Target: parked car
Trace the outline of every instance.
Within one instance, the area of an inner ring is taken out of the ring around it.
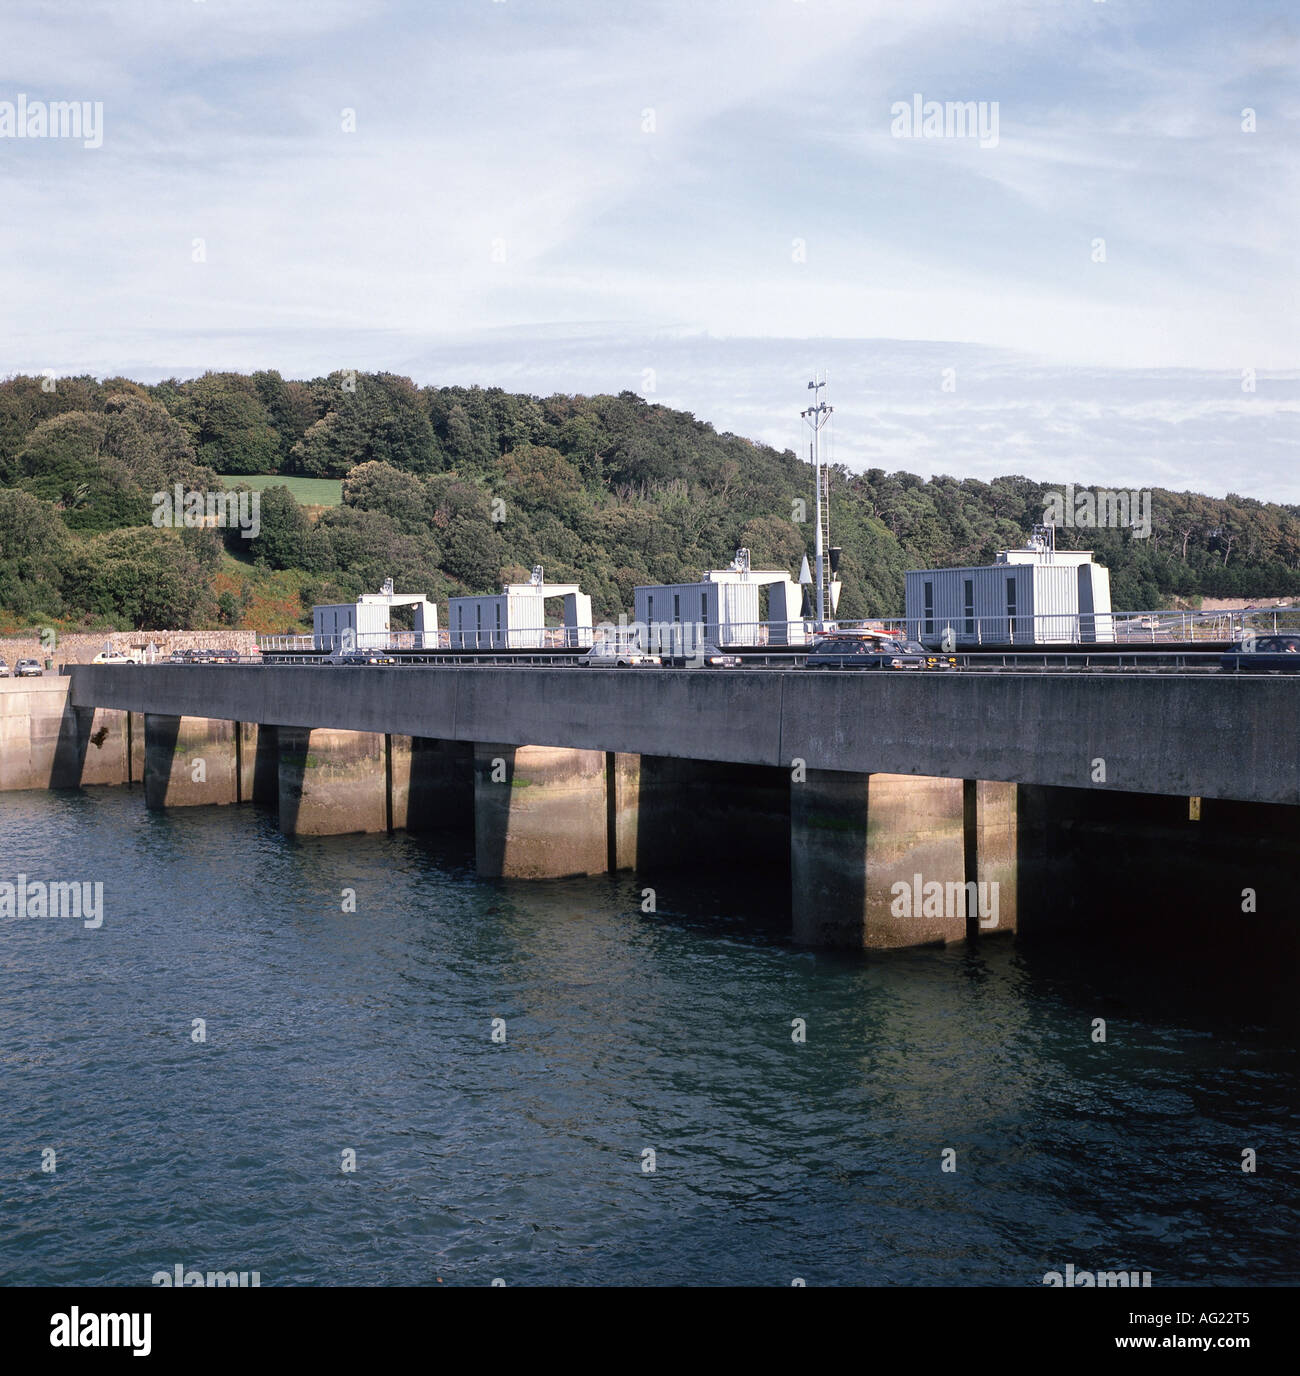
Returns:
[[[14,672],[14,677],[33,677],[42,676],[43,668],[38,660],[31,658],[21,658],[16,661]]]
[[[1278,634],[1255,638],[1252,649],[1241,648],[1224,654],[1221,659],[1221,669],[1226,672],[1300,673],[1300,634]]]
[[[241,657],[238,650],[231,648],[219,648],[209,651],[209,662],[218,663],[237,663]]]
[[[816,643],[807,656],[805,667],[812,669],[853,669],[950,670],[956,668],[956,657],[928,650],[918,642],[884,636],[833,636]]]
[[[723,651],[712,641],[702,641],[691,651],[661,655],[661,661],[665,666],[676,667],[732,668],[741,666],[743,661],[741,656]]]
[[[0,678],[6,678],[11,676],[11,671],[7,661],[0,657]]]
[[[99,665],[117,665],[134,664],[139,662],[135,656],[114,650],[103,650],[93,658],[92,664]],[[33,659],[32,663],[37,663]]]
[[[577,660],[580,665],[590,667],[659,667],[662,662],[660,656],[643,652],[634,643],[619,641],[599,641]]]
[[[353,649],[334,653],[325,657],[325,662],[331,664],[361,666],[372,665],[392,665],[397,662],[395,657],[378,650]]]

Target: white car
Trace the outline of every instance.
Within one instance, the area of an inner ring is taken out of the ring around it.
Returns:
[[[99,665],[113,665],[136,664],[140,662],[135,656],[112,650],[105,650],[96,655],[92,660],[92,664]]]
[[[642,652],[636,645],[626,642],[603,641],[595,644],[577,661],[581,665],[591,667],[658,667],[661,663],[660,657]]]

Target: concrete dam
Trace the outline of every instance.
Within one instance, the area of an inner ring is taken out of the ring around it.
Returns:
[[[680,671],[492,666],[457,667],[71,666],[66,677],[0,683],[0,789],[140,784],[150,809],[257,802],[276,809],[285,834],[470,830],[480,876],[532,880],[629,870],[661,890],[693,872],[760,880],[774,909],[788,908],[792,940],[813,947],[890,949],[1013,932],[1085,933],[1091,938],[1233,949],[1294,970],[1300,815],[1300,718],[1291,682],[1271,678],[809,673],[801,670]]]

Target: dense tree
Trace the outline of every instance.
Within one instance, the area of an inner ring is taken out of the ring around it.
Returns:
[[[795,570],[813,535],[810,471],[804,461],[634,395],[529,397],[497,388],[416,386],[403,377],[357,373],[290,381],[269,369],[247,377],[215,373],[143,387],[129,380],[14,378],[0,383],[0,489],[23,489],[45,521],[58,520],[75,534],[42,571],[9,572],[0,608],[13,613],[62,595],[68,611],[83,610],[60,575],[94,532],[147,523],[152,495],[176,482],[209,491],[217,481],[200,457],[229,470],[341,477],[343,505],[314,522],[284,489],[263,494],[259,540],[226,537],[230,554],[268,570],[306,570],[314,587],[349,597],[376,588],[384,575],[436,597],[459,591],[488,592],[540,562],[550,578],[573,579],[589,590],[601,618],[630,610],[637,583],[692,580],[748,545],[756,565]],[[898,613],[906,569],[989,563],[999,549],[1020,545],[1068,474],[1051,483],[1013,475],[986,481],[873,469],[830,469],[832,539],[843,547],[841,612],[846,616]],[[1150,537],[1122,529],[1061,528],[1062,548],[1091,548],[1111,570],[1114,604],[1134,608],[1202,596],[1257,597],[1300,593],[1300,509],[1233,495],[1221,498],[1153,490]],[[211,537],[187,534],[172,547],[211,581],[218,576]],[[236,613],[230,595],[220,612],[227,625]]]
[[[65,594],[69,602],[93,616],[136,629],[191,628],[209,623],[216,614],[216,606],[207,577],[176,531],[145,529],[112,531],[88,538],[77,550],[65,579]]]
[[[431,516],[428,488],[420,479],[387,463],[371,461],[358,465],[349,472],[343,484],[342,499],[345,506],[384,514],[403,530],[427,529]]]
[[[437,444],[419,392],[409,380],[386,374],[366,375],[337,373],[331,376],[334,383],[327,413],[307,430],[290,452],[293,471],[312,477],[341,477],[358,464],[377,460],[415,473],[430,471],[439,466]]]
[[[347,572],[367,592],[377,592],[385,578],[392,577],[400,589],[421,591],[432,596],[445,596],[451,586],[440,570],[440,552],[438,542],[429,532],[409,533],[390,517],[380,512],[369,512],[347,507],[337,507],[322,515],[317,531],[324,553],[318,567]]]
[[[143,489],[135,482],[126,464],[106,453],[106,425],[104,416],[85,412],[69,412],[38,423],[14,463],[21,487],[56,506],[70,530],[98,531],[149,522],[152,507]]]
[[[149,522],[153,511],[152,493],[168,491],[178,481],[187,489],[209,490],[216,486],[215,474],[197,466],[186,433],[160,404],[131,392],[106,397],[102,411],[68,411],[35,424],[13,462],[15,484],[57,505],[70,529],[99,531]]]
[[[258,470],[264,472],[281,471],[281,465],[287,462],[293,447],[320,416],[312,390],[305,383],[284,380],[277,370],[255,372],[251,379],[279,438],[281,452],[276,469]]]
[[[26,619],[59,616],[63,610],[61,589],[71,546],[69,535],[53,506],[26,492],[0,489],[0,607]]]
[[[252,539],[245,539],[241,531],[231,528],[226,531],[226,546],[233,552],[243,552],[275,569],[282,569],[308,566],[310,526],[306,515],[287,487],[278,485],[266,488],[260,495],[258,535]]]
[[[489,499],[483,490],[452,475],[434,477],[429,483],[435,533],[442,550],[442,567],[448,575],[469,590],[477,592],[493,592],[506,557],[506,549],[498,524],[493,522]]]
[[[201,463],[216,472],[234,474],[263,474],[276,471],[281,460],[281,442],[253,378],[231,373],[208,373],[185,386],[178,414],[191,430]]]

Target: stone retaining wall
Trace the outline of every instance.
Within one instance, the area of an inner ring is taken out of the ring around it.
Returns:
[[[46,657],[52,658],[56,667],[62,664],[89,664],[104,648],[106,642],[123,653],[144,649],[151,643],[158,647],[159,657],[164,658],[175,650],[195,648],[235,648],[244,656],[256,653],[256,634],[252,631],[227,629],[214,631],[152,631],[59,633],[52,654],[43,648],[37,631],[15,636],[0,636],[0,655],[12,669],[17,658],[34,657],[43,663]]]

